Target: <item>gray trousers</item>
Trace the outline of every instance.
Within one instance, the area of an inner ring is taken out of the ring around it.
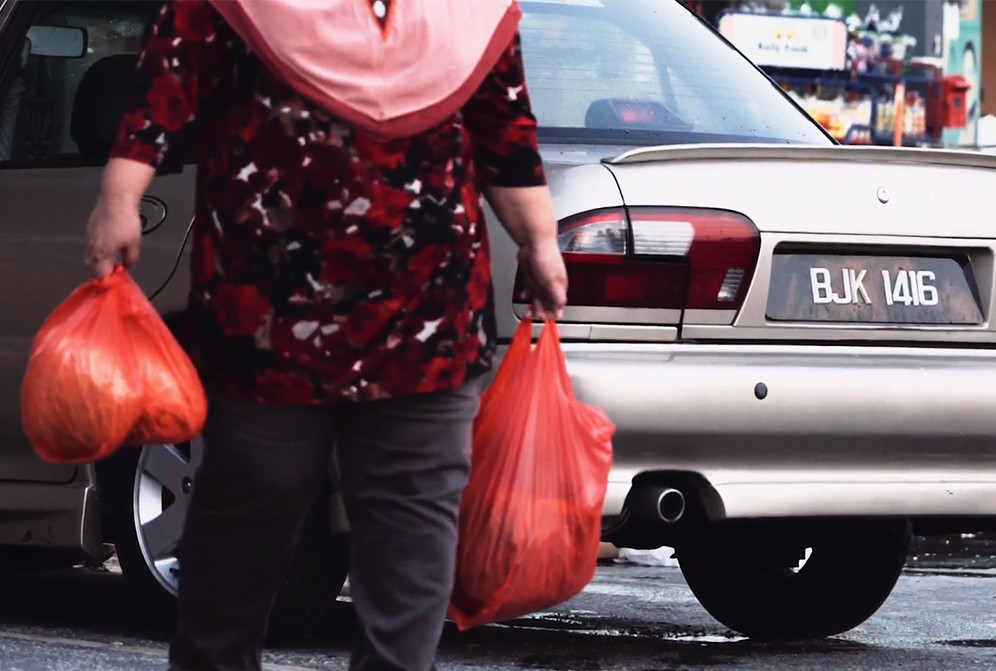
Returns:
[[[169,653],[172,671],[259,671],[267,617],[290,563],[301,524],[327,477],[330,456],[335,448],[351,532],[350,591],[360,626],[350,665],[351,671],[427,671],[432,670],[453,584],[459,499],[468,477],[472,426],[478,407],[480,381],[474,381],[456,390],[381,401],[325,406],[268,406],[213,399],[204,433],[206,455],[197,475],[181,547],[178,629]]]

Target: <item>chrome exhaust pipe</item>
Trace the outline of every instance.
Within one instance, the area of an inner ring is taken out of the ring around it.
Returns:
[[[684,495],[678,490],[671,488],[662,490],[658,498],[657,508],[661,520],[669,524],[677,522],[683,517],[686,505]]]
[[[628,501],[628,506],[634,515],[646,519],[672,524],[681,520],[685,514],[686,502],[684,494],[680,491],[674,488],[658,486],[645,486],[634,489]]]

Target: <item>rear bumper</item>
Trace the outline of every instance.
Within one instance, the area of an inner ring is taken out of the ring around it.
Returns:
[[[601,406],[616,423],[615,460],[604,510],[606,516],[621,515],[635,476],[649,474],[695,474],[705,480],[712,518],[741,518],[831,515],[996,516],[996,351],[861,347],[704,345],[564,344],[576,393],[584,401]]]
[[[80,468],[74,481],[68,484],[0,482],[0,500],[3,504],[0,514],[0,546],[46,549],[76,552],[95,559],[101,555],[103,536],[101,510],[97,489],[89,468]]]

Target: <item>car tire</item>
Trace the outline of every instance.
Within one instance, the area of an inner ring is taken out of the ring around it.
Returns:
[[[97,475],[105,510],[109,536],[114,545],[122,572],[146,613],[149,608],[172,624],[176,613],[176,588],[180,567],[175,554],[202,444],[196,438],[193,444],[124,448],[98,465]],[[290,644],[304,640],[328,615],[342,589],[348,574],[349,534],[332,534],[329,525],[328,497],[320,497],[305,521],[293,561],[272,609],[269,622],[268,643],[272,645]],[[154,526],[156,517],[169,524]]]
[[[729,523],[710,525],[689,536],[676,551],[687,584],[702,606],[718,621],[733,630],[751,638],[774,640],[801,640],[823,638],[852,630],[876,613],[891,593],[905,564],[911,540],[911,526],[907,520],[867,520]]]

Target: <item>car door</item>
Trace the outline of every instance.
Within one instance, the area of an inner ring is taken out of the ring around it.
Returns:
[[[19,391],[33,338],[46,316],[77,286],[89,278],[83,263],[86,220],[97,195],[102,169],[120,115],[121,93],[128,80],[144,31],[162,2],[91,0],[52,1],[8,0],[0,9],[0,173],[0,276],[4,285],[0,293],[0,481],[64,482],[73,479],[76,468],[45,463],[35,455],[21,428]],[[145,229],[141,262],[133,271],[136,279],[162,310],[181,309],[185,300],[184,243],[193,211],[193,166],[186,166],[182,173],[158,177],[146,196],[141,212]],[[175,273],[177,279],[159,292]]]

